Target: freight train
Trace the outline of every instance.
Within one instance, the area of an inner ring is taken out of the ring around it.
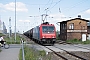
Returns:
[[[36,42],[37,42],[43,45],[48,44],[54,45],[54,44],[56,40],[56,29],[54,25],[55,24],[50,24],[47,22],[43,23],[42,24],[31,29],[24,33],[24,35],[25,35]]]

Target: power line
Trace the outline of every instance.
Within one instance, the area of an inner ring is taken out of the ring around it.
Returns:
[[[70,15],[70,16],[74,15],[78,13],[80,13],[89,9],[90,9],[90,6],[89,8],[82,10],[76,13]]]
[[[57,2],[56,2],[54,6],[52,6],[50,10],[59,3],[62,1],[60,0]]]
[[[51,3],[49,3],[50,1],[51,0],[49,0],[47,4],[42,8],[47,7],[45,6],[49,4],[50,6],[46,8],[43,10],[42,14],[44,11],[46,11],[44,10],[48,8],[49,10],[49,8],[53,3],[53,0],[52,1]]]
[[[48,6],[48,7],[46,8],[48,8],[47,13],[49,10],[50,12],[52,8],[53,9],[56,5],[62,1],[63,0],[56,1],[58,2],[52,2],[54,1],[52,0],[53,1],[50,0],[48,0],[48,2],[44,5],[43,3],[44,7]],[[80,0],[82,1],[77,2],[79,3],[73,4],[74,5],[69,8],[66,9],[64,9],[68,11],[72,9],[73,8],[77,7],[77,5],[80,5],[82,3],[87,1],[88,0],[84,1],[86,0]],[[61,8],[59,8],[59,12],[61,13]],[[41,9],[39,6],[39,13]],[[46,11],[44,8],[44,11],[42,13],[45,11]],[[81,12],[84,10],[80,11]],[[50,2],[50,1],[51,1],[51,4]],[[51,5],[49,6],[47,5]],[[85,10],[86,10],[86,9],[85,8]],[[74,14],[75,14],[75,13],[74,12]],[[72,15],[73,15],[73,14],[72,13]]]
[[[52,1],[49,7],[47,8],[50,8],[53,3],[53,0]]]
[[[62,1],[60,0],[54,4],[55,5],[51,7],[51,5],[42,12],[46,11],[45,17],[44,20],[46,19],[47,21],[47,15],[48,17],[47,12],[51,10],[49,9],[51,9],[60,2]],[[49,0],[47,4],[48,4],[50,0]],[[52,0],[52,4],[53,2],[53,0]],[[40,8],[39,9],[40,11]],[[60,12],[60,9],[59,10]]]
[[[89,1],[86,0],[82,0],[77,3],[73,4],[75,6],[71,6],[71,8],[64,9],[67,10],[65,12],[69,11],[74,8],[77,7],[79,7],[77,6],[82,4],[80,3],[83,3],[84,1],[84,3]],[[69,15],[71,16],[84,11],[88,9],[90,8],[88,8],[83,10],[82,10],[76,13]],[[60,12],[60,11],[59,10],[59,12]]]
[[[69,11],[74,8],[81,4],[81,3],[86,2],[86,0],[82,0],[77,3],[73,4],[74,5],[69,8],[65,8],[65,11]]]
[[[49,4],[50,0],[45,4],[44,8],[45,7]]]
[[[60,0],[54,4],[48,11],[49,11],[53,8],[59,3],[62,1]],[[59,12],[61,12],[60,8],[59,7]]]
[[[59,0],[58,2],[53,2],[53,0],[52,1],[49,7],[47,7],[49,12],[55,5],[57,5],[59,2],[61,2],[61,0]],[[52,4],[54,4],[54,6],[51,7]],[[42,13],[46,10],[44,9],[44,11]],[[55,4],[54,3],[55,3]]]

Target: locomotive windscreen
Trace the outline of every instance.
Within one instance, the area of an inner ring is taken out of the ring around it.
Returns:
[[[42,29],[43,33],[54,33],[54,26],[42,26]]]

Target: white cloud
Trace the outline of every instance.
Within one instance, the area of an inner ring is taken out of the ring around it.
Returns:
[[[11,3],[4,5],[4,8],[8,10],[14,11],[15,10],[14,5],[15,5],[12,1]]]
[[[90,18],[85,18],[86,20],[90,20]]]
[[[9,2],[11,3],[5,4],[5,5],[0,3],[0,7],[7,10],[14,11],[15,11],[15,3],[13,2]],[[25,4],[21,2],[16,2],[16,11],[25,12],[29,11],[27,10],[29,9],[27,9]]]
[[[90,14],[90,9],[89,9],[85,11],[87,12],[86,13]]]
[[[65,16],[65,15],[61,13],[62,14],[53,14],[49,16],[53,17],[51,21],[50,22],[58,22],[65,21],[71,18]],[[52,21],[52,20],[53,20],[54,21]]]

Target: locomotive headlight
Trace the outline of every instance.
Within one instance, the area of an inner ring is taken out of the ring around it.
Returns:
[[[43,38],[45,38],[44,35]]]
[[[52,38],[55,38],[53,35]]]

